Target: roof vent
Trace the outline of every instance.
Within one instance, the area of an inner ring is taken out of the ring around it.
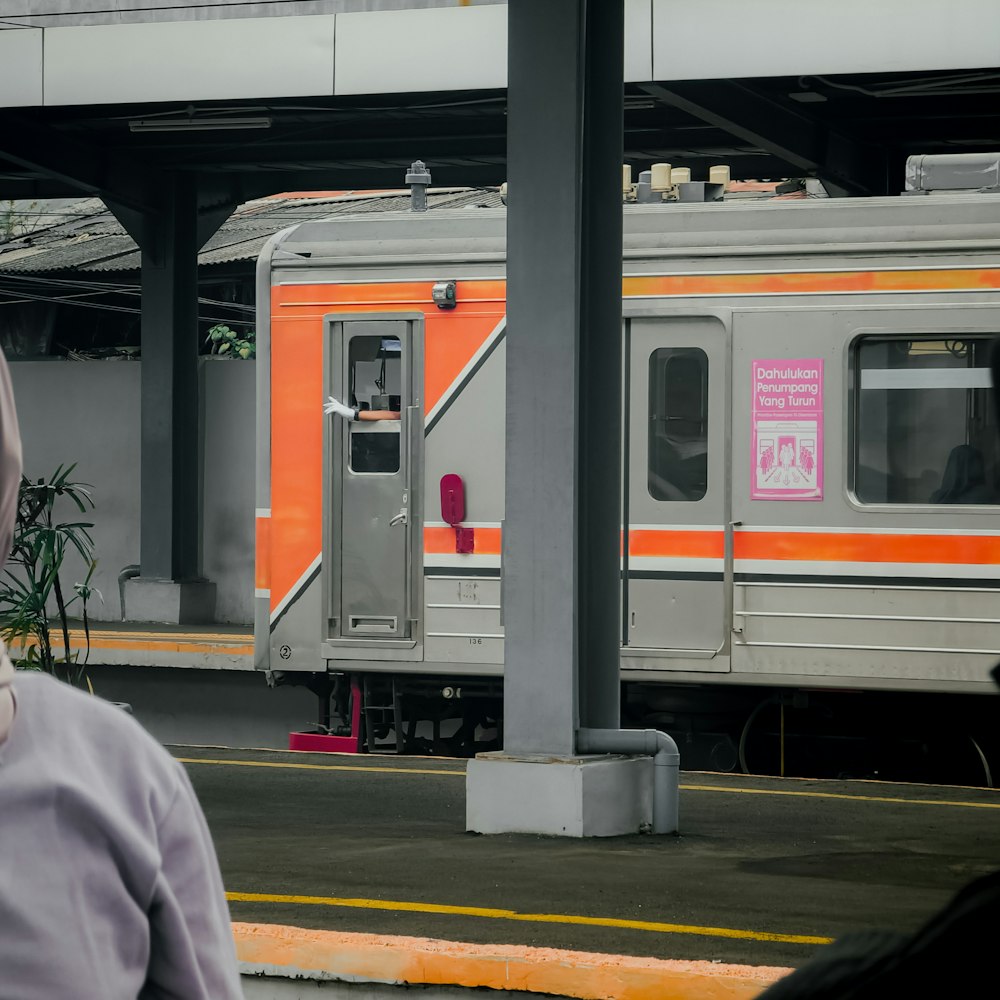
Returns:
[[[907,158],[905,173],[905,194],[928,194],[934,192],[961,191],[1000,192],[1000,153],[957,154],[914,155]]]
[[[431,175],[423,161],[418,160],[413,162],[405,176],[405,184],[410,187],[411,197],[411,210],[415,212],[422,212],[427,210],[426,190],[431,183]]]

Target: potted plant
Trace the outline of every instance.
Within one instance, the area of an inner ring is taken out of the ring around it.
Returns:
[[[90,534],[91,521],[59,521],[56,506],[60,500],[69,501],[82,515],[94,506],[88,485],[69,479],[75,466],[59,467],[50,478],[34,481],[22,476],[12,550],[0,584],[0,636],[7,645],[17,668],[42,670],[76,686],[91,687],[85,671],[91,647],[87,602],[97,592],[90,585],[95,567],[93,539]],[[62,579],[65,557],[74,549],[82,558],[87,570],[84,580],[67,588]],[[83,656],[71,647],[70,608],[78,612],[83,624],[84,644]],[[52,603],[56,606],[54,619],[49,615]]]

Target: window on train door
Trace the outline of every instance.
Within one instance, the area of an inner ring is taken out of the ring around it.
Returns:
[[[860,502],[875,504],[931,504],[1000,505],[1000,457],[990,385],[989,355],[992,338],[983,336],[937,337],[863,337],[855,342],[854,492]]]
[[[354,336],[349,341],[349,378],[350,404],[362,410],[383,411],[396,411],[400,410],[401,358],[400,340],[376,336]],[[349,458],[350,472],[357,474],[396,474],[400,468],[400,420],[352,422],[348,427],[350,441]]]
[[[655,500],[689,502],[701,500],[707,492],[708,454],[708,357],[700,348],[661,348],[652,352],[649,359],[648,491]]]

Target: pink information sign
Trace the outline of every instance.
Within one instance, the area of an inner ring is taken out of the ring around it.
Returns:
[[[752,411],[751,498],[777,500],[823,499],[823,359],[752,360]]]

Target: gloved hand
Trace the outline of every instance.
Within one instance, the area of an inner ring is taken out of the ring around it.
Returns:
[[[335,414],[349,420],[353,420],[357,419],[357,410],[340,402],[330,395],[323,405],[324,414]]]

